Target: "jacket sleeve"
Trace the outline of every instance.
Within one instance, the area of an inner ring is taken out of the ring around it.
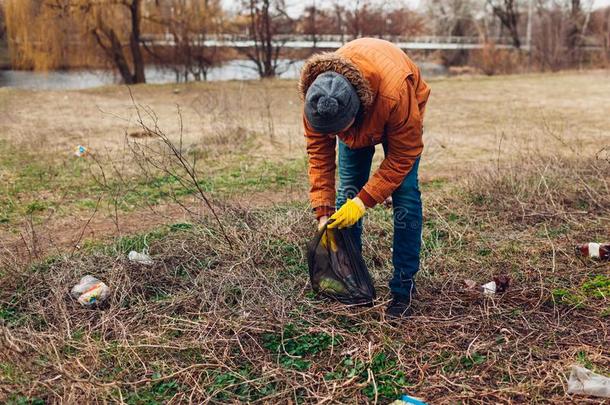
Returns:
[[[418,69],[417,76],[417,82],[414,84],[416,99],[419,100],[418,104],[420,116],[422,123],[422,129],[423,127],[423,122],[425,113],[425,109],[431,90],[429,85],[422,79],[421,75]]]
[[[317,218],[326,215],[331,215],[335,210],[335,171],[336,167],[335,158],[336,137],[315,133],[308,124],[303,116],[303,123],[305,131],[306,143],[306,147],[308,155],[308,173],[310,185],[310,201]]]
[[[385,128],[387,143],[386,155],[379,168],[359,193],[359,196],[366,206],[370,207],[382,202],[396,190],[413,167],[415,161],[421,154],[423,150],[422,131],[422,113],[417,98],[415,84],[408,78],[403,85],[404,89],[401,93],[401,96],[392,109]]]

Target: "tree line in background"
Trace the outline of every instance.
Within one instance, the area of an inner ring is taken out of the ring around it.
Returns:
[[[311,53],[325,36],[333,35],[344,41],[363,36],[390,38],[411,38],[421,36],[476,37],[485,47],[477,51],[441,51],[426,55],[450,66],[473,65],[489,74],[519,70],[524,67],[551,70],[588,65],[608,66],[610,51],[610,7],[593,10],[591,0],[432,0],[416,10],[399,3],[362,1],[312,1],[294,16],[295,7],[284,0],[241,0],[237,11],[224,9],[220,0],[0,0],[0,40],[4,35],[9,45],[12,63],[15,68],[40,70],[79,67],[111,67],[119,73],[123,81],[128,84],[145,82],[145,64],[152,63],[173,69],[177,80],[205,80],[210,69],[229,59],[244,58],[251,60],[260,77],[272,77],[279,74],[280,58],[302,58]],[[250,39],[252,46],[238,49],[207,46],[206,40],[221,35],[236,35]],[[299,34],[313,43],[313,48],[300,53],[283,48],[286,37]],[[513,45],[514,50],[496,49],[497,41],[504,41]]]

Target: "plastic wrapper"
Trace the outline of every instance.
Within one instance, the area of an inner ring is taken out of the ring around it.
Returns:
[[[585,395],[606,398],[610,398],[610,378],[594,373],[587,369],[573,364],[568,383],[568,393],[573,394]]]
[[[87,275],[80,279],[79,283],[72,288],[71,293],[72,297],[76,299],[82,306],[91,307],[101,304],[107,299],[110,294],[110,290],[107,285],[93,276]]]
[[[74,156],[79,157],[84,157],[88,155],[89,155],[90,151],[89,148],[86,147],[81,145],[77,145],[74,149]]]
[[[318,233],[308,246],[308,260],[310,280],[313,289],[318,295],[352,305],[364,305],[372,303],[375,298],[375,290],[368,270],[360,252],[357,248],[349,229],[336,229],[328,230],[325,225]],[[324,234],[327,241],[334,241],[331,243],[323,243]]]

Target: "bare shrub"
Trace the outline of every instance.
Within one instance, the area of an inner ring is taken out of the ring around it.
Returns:
[[[470,58],[470,63],[475,67],[479,69],[487,75],[506,74],[516,73],[522,70],[521,62],[522,58],[520,52],[515,50],[497,49],[493,43],[486,43],[483,49],[472,51]]]
[[[232,242],[225,230],[214,203],[204,190],[204,186],[199,172],[196,167],[198,154],[188,153],[183,144],[182,118],[178,107],[178,114],[180,121],[180,130],[177,144],[173,142],[165,132],[158,126],[158,118],[152,109],[136,103],[130,89],[130,93],[138,118],[138,123],[149,138],[153,138],[154,142],[150,144],[145,142],[131,141],[129,146],[139,168],[145,173],[150,174],[151,170],[162,173],[178,183],[181,188],[192,194],[209,209],[215,220],[222,235],[231,247]],[[191,212],[187,207],[183,205],[184,209]],[[181,203],[177,197],[176,202]]]
[[[610,170],[610,162],[597,156],[554,155],[543,155],[536,153],[528,153],[498,164],[496,167],[489,167],[470,177],[467,183],[467,189],[473,202],[505,218],[518,219],[524,223],[540,222],[550,218],[555,222],[563,222],[580,223],[585,216],[603,217],[610,214],[610,185],[606,175]]]
[[[466,395],[486,401],[518,402],[520,398],[538,395],[553,403],[570,402],[561,382],[566,369],[578,355],[597,365],[606,364],[608,326],[595,315],[603,309],[604,300],[581,303],[578,309],[554,303],[551,292],[555,287],[583,283],[592,269],[572,258],[562,237],[553,237],[549,229],[542,241],[534,232],[519,232],[510,215],[520,211],[514,200],[536,205],[525,214],[551,209],[550,197],[564,215],[558,199],[571,200],[572,185],[590,169],[577,161],[551,178],[543,171],[550,189],[520,186],[520,180],[540,177],[536,164],[523,166],[523,173],[512,172],[506,181],[504,173],[482,172],[472,190],[496,199],[478,207],[458,192],[428,199],[424,237],[426,244],[415,322],[397,327],[383,321],[383,300],[372,308],[348,308],[313,299],[307,292],[307,273],[302,247],[311,234],[310,211],[303,205],[252,211],[228,209],[223,212],[227,233],[234,242],[232,248],[213,230],[214,220],[205,216],[198,226],[178,227],[148,243],[156,264],[148,268],[127,261],[121,243],[74,257],[58,257],[20,274],[0,279],[0,298],[6,323],[0,326],[0,360],[14,371],[0,389],[0,399],[17,393],[51,402],[90,402],[103,398],[111,402],[137,402],[144,397],[167,403],[198,402],[288,402],[297,397],[300,401],[318,403],[326,399],[342,403],[388,401],[403,393],[405,381],[411,384],[410,392],[431,402],[454,403]],[[378,284],[387,279],[391,253],[388,248],[390,219],[367,222],[366,247],[373,275]],[[68,294],[69,287],[85,273],[93,273],[113,288],[107,306],[93,311],[80,307]],[[516,282],[505,295],[484,299],[462,289],[464,277],[484,282],[497,273],[510,271]],[[604,228],[584,215],[581,229],[570,236],[580,238]],[[488,388],[501,377],[511,389],[499,391]],[[560,168],[566,161],[544,159],[550,171]],[[508,215],[497,215],[503,207],[513,207]],[[35,376],[40,378],[16,378],[12,375]],[[388,291],[381,287],[383,299]],[[531,356],[533,346],[538,356]]]

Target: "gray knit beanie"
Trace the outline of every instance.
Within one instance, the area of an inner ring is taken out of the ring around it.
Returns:
[[[360,101],[357,93],[354,87],[343,75],[331,71],[320,74],[313,82],[306,93],[304,110],[307,121],[312,128],[317,132],[322,133],[335,133],[345,129],[348,125],[355,117],[360,107]]]

